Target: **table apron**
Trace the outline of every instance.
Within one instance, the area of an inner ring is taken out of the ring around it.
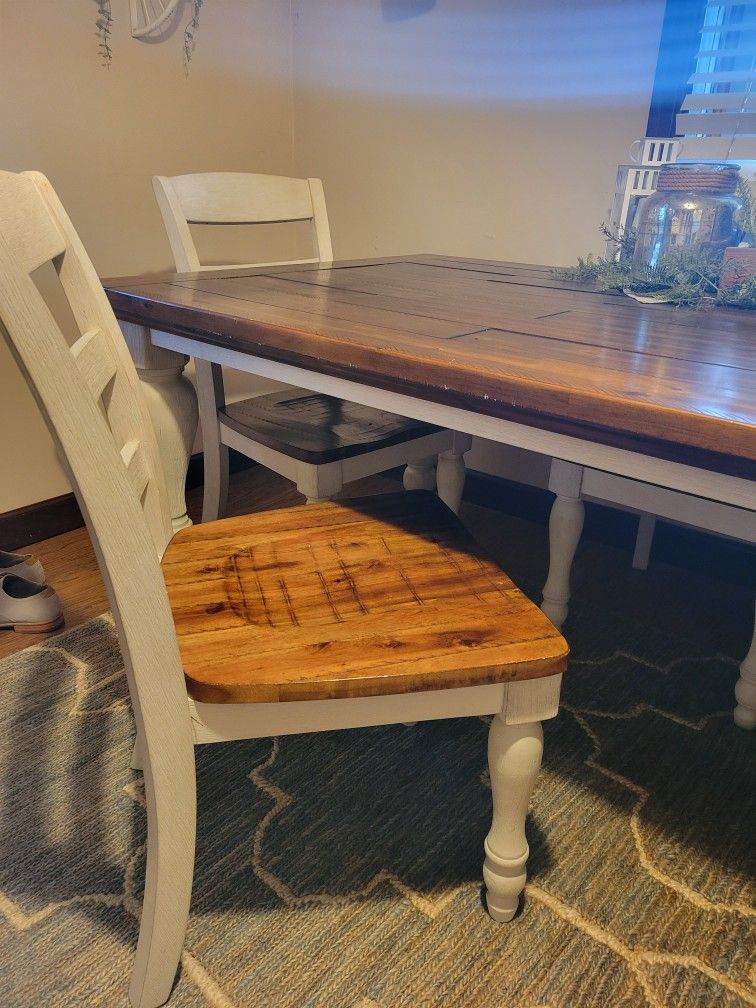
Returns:
[[[573,437],[466,410],[389,391],[352,381],[157,330],[151,330],[152,343],[156,346],[230,367],[238,370],[426,422],[566,461],[756,512],[756,484],[751,481]]]

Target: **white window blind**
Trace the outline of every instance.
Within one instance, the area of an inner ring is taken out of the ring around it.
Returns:
[[[691,91],[684,100],[676,120],[677,134],[684,137],[682,156],[686,161],[695,158],[718,160],[756,160],[756,0],[708,0],[700,33],[700,40],[695,71],[689,80]]]

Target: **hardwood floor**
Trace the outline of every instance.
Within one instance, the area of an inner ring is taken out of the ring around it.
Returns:
[[[692,531],[681,538],[678,530],[671,530],[665,545],[665,529],[662,525],[649,571],[633,571],[630,564],[632,538],[603,534],[596,538],[588,525],[573,566],[572,595],[624,613],[648,625],[663,628],[717,651],[720,639],[737,641],[737,652],[746,654],[752,630],[753,578],[743,580],[742,569],[753,570],[753,549]],[[459,515],[476,538],[495,556],[516,584],[531,589],[539,602],[538,589],[545,579],[548,560],[547,536],[542,520],[530,520],[520,516],[465,502]],[[67,630],[109,609],[92,547],[85,529],[78,529],[28,546],[43,562],[50,582],[62,599]],[[235,515],[303,503],[303,499],[288,481],[258,466],[231,475],[228,514]],[[57,634],[27,635],[0,630],[0,659]],[[348,484],[343,497],[396,491],[398,482],[380,476]],[[189,514],[195,521],[200,518],[202,492],[200,487],[188,493]],[[679,555],[679,548],[686,549],[688,556]],[[569,640],[569,620],[564,629]]]
[[[22,548],[33,553],[43,562],[49,584],[58,592],[63,605],[66,626],[49,634],[18,634],[11,630],[0,630],[0,659],[74,627],[108,610],[109,605],[91,542],[85,528],[80,528]],[[231,476],[229,498],[229,515],[240,515],[254,511],[303,503],[304,499],[287,480],[257,466]],[[383,490],[396,490],[396,482],[372,478],[351,484],[343,496],[355,496]],[[188,513],[193,520],[200,521],[202,489],[198,488],[187,493]]]

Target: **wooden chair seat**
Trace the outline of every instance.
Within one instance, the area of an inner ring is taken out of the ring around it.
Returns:
[[[346,459],[442,431],[440,427],[367,406],[351,403],[326,395],[298,390],[285,390],[258,397],[254,397],[227,405],[219,411],[220,423],[277,451],[312,465],[321,465]]]
[[[555,628],[474,541],[451,511],[429,492],[418,491],[329,504],[303,506],[190,527],[175,535],[162,560],[188,690],[195,700],[211,703],[249,703],[365,697],[531,679],[563,672],[568,646]]]

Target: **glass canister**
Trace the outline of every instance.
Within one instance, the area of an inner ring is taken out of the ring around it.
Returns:
[[[656,193],[643,199],[639,208],[636,241],[633,261],[636,267],[657,268],[665,256],[676,251],[697,251],[721,258],[726,247],[738,244],[742,233],[735,216],[740,204],[735,194],[740,167],[724,163],[674,163],[662,167],[659,172]]]

